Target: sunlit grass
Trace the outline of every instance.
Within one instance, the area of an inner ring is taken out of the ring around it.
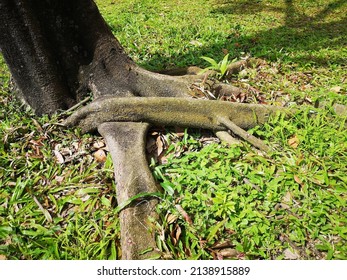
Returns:
[[[287,258],[310,259],[347,259],[346,232],[347,151],[346,120],[337,116],[330,110],[315,110],[314,114],[311,107],[290,118],[277,117],[267,124],[250,131],[274,147],[274,152],[261,156],[247,145],[228,147],[207,136],[203,131],[190,131],[181,136],[170,131],[162,136],[168,140],[167,163],[160,165],[153,160],[151,168],[166,192],[158,208],[161,219],[155,226],[159,248],[163,250],[163,258],[182,259],[280,259]],[[229,60],[249,55],[264,60],[262,65],[246,69],[229,82],[244,88],[250,86],[259,91],[272,103],[313,105],[316,100],[347,104],[346,89],[347,26],[346,21],[347,4],[342,1],[286,1],[257,1],[212,1],[204,0],[184,1],[180,0],[170,1],[135,0],[115,1],[97,0],[101,11],[114,33],[136,62],[148,69],[160,69],[194,65],[209,66],[201,56],[209,57],[218,62],[229,52]],[[105,164],[97,161],[93,155],[98,146],[99,136],[81,135],[77,129],[65,130],[55,124],[58,119],[38,118],[14,99],[9,74],[4,62],[0,61],[0,257],[11,259],[115,259],[120,257],[119,233],[112,162],[108,154]],[[60,154],[69,160],[59,164]]]

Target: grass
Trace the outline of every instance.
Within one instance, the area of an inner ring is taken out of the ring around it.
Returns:
[[[166,147],[160,156],[152,159],[151,167],[154,175],[166,191],[158,209],[161,219],[154,227],[157,235],[158,246],[163,250],[163,259],[347,259],[346,207],[347,185],[347,150],[346,119],[335,115],[331,110],[315,110],[314,114],[311,107],[288,119],[278,115],[264,126],[252,129],[252,134],[262,137],[275,151],[264,156],[255,152],[246,144],[228,147],[220,143],[206,131],[190,130],[182,134],[171,130],[151,134],[148,139],[162,142]],[[210,66],[202,57],[208,57],[220,62],[228,53],[230,61],[248,55],[262,59],[260,64],[246,69],[228,81],[244,89],[248,97],[260,95],[263,102],[278,104],[302,104],[310,106],[317,100],[346,104],[347,4],[343,1],[272,1],[219,1],[215,0],[173,1],[128,0],[122,1],[98,0],[97,4],[117,37],[137,63],[151,70],[192,65]],[[98,136],[80,134],[78,130],[65,130],[56,125],[57,119],[37,118],[19,104],[13,97],[8,70],[1,59],[0,71],[0,258],[15,259],[116,259],[120,256],[119,233],[111,159]],[[93,154],[100,151],[106,153],[106,158],[101,159]]]

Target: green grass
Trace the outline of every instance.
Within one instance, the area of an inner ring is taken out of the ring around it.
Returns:
[[[167,143],[166,154],[151,164],[152,172],[166,191],[158,209],[161,219],[155,226],[158,246],[163,250],[163,259],[284,259],[288,258],[309,259],[347,259],[347,205],[347,147],[346,120],[330,111],[305,109],[291,118],[276,117],[263,127],[254,128],[251,132],[266,141],[275,151],[264,156],[255,152],[246,144],[228,147],[220,143],[207,132],[190,130],[182,135],[169,131],[160,133],[161,140]],[[97,0],[98,6],[117,37],[136,62],[148,69],[154,70],[193,65],[205,67],[211,66],[201,57],[209,57],[218,62],[228,53],[230,61],[248,55],[263,59],[261,64],[246,69],[228,81],[244,89],[250,101],[257,94],[264,102],[278,104],[302,104],[310,106],[317,100],[347,104],[347,46],[347,4],[343,1],[286,1],[265,0],[261,1],[174,0],[170,1],[136,0],[113,1]],[[14,99],[5,62],[0,61],[0,257],[10,259],[115,259],[120,257],[119,234],[111,158],[108,154],[105,163],[98,162],[93,153],[100,148],[101,137],[92,135],[80,135],[79,130],[66,130],[56,125],[57,119],[37,118]],[[59,163],[60,156],[64,157],[65,163]]]
[[[266,139],[275,146],[276,151],[265,156],[259,155],[246,146],[227,147],[217,144],[202,146],[198,139],[190,136],[184,144],[172,144],[175,149],[180,149],[179,145],[183,145],[187,152],[180,156],[170,156],[168,164],[155,167],[154,172],[165,187],[173,190],[174,195],[168,194],[166,200],[158,208],[165,222],[159,229],[167,234],[166,247],[168,255],[176,259],[187,258],[198,259],[216,257],[224,252],[217,249],[219,244],[228,244],[228,248],[235,248],[233,258],[259,259],[284,259],[286,250],[294,250],[298,258],[307,259],[346,259],[347,255],[346,207],[347,189],[347,140],[345,123],[346,119],[342,119],[330,113],[319,111],[315,117],[309,116],[309,111],[304,111],[288,120],[279,116],[261,128],[254,129],[253,133]],[[181,205],[194,222],[188,223],[176,208],[177,204]],[[300,144],[295,148],[287,143],[295,134]],[[179,226],[181,234],[179,241],[175,240],[175,235]],[[177,217],[172,223],[172,216],[166,216],[168,212]]]

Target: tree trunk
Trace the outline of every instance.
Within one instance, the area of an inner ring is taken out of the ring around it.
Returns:
[[[1,0],[0,7],[0,46],[5,60],[8,64],[14,80],[25,101],[31,106],[38,115],[50,114],[59,110],[65,110],[81,100],[90,92],[95,98],[104,95],[129,96],[146,96],[151,95],[160,96],[183,96],[187,90],[184,84],[179,85],[175,79],[166,79],[163,86],[162,76],[151,73],[139,68],[127,55],[101,16],[93,0],[45,0]]]
[[[50,114],[70,108],[81,101],[90,93],[96,98],[106,95],[125,97],[139,96],[187,97],[189,89],[186,80],[149,72],[137,66],[124,51],[118,41],[113,35],[92,0],[0,0],[0,47],[18,89],[18,94],[34,111],[37,115]],[[114,123],[99,126],[100,131],[109,144],[114,159],[118,198],[120,204],[127,199],[131,199],[130,194],[136,196],[140,191],[147,192],[157,190],[157,186],[148,168],[141,146],[144,141],[143,136],[146,130],[143,125],[131,124],[125,125],[130,129],[126,137],[116,133],[114,129],[105,129],[111,126],[126,131],[124,124]],[[153,209],[156,200],[151,199],[146,205],[129,205],[120,213],[123,251],[122,258],[146,258],[149,254],[141,254],[145,246],[154,247],[154,240],[144,227],[146,216],[153,216]],[[130,148],[138,152],[143,164],[138,172],[142,177],[136,179],[134,173],[134,162],[128,158]],[[145,175],[146,180],[140,180]],[[133,233],[128,231],[133,229]]]

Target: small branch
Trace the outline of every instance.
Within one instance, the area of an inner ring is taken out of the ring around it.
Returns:
[[[218,118],[220,119],[218,120],[235,134],[240,137],[254,146],[258,148],[262,151],[266,152],[270,151],[270,148],[266,145],[261,140],[250,134],[249,133],[238,126],[233,122],[229,119],[224,117]]]
[[[93,98],[90,96],[88,97],[87,97],[78,103],[68,109],[61,113],[61,115],[65,115],[73,111],[79,107],[85,104]]]
[[[240,142],[239,140],[235,138],[226,131],[219,131],[215,133],[215,134],[221,141],[226,143],[230,145],[239,144],[240,144]]]

